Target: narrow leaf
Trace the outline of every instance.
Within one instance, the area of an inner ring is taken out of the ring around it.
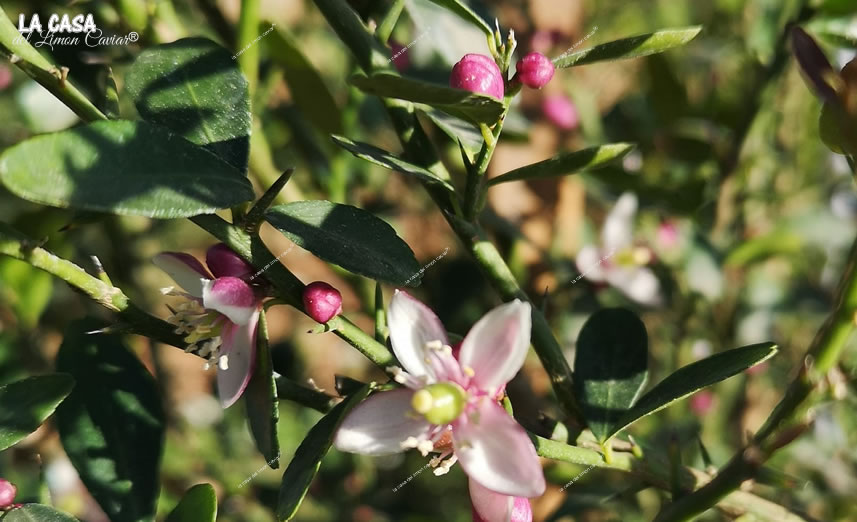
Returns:
[[[69,374],[51,374],[31,377],[0,387],[0,451],[4,450],[15,444],[33,432],[54,412],[57,407],[68,395],[74,386],[74,380]]]
[[[805,26],[808,31],[818,36],[824,40],[839,47],[844,47],[857,48],[857,13],[838,17],[821,17],[815,16]]]
[[[483,142],[483,138],[479,129],[468,122],[459,118],[455,117],[433,108],[428,107],[420,111],[424,114],[448,136],[454,141],[458,141],[471,155],[475,155],[481,147]]]
[[[299,246],[313,253],[318,257],[359,275],[401,286],[417,286],[419,266],[410,248],[396,233],[390,225],[366,211],[352,206],[322,201],[303,201],[272,207],[266,214],[266,220]]]
[[[187,491],[179,503],[170,513],[166,518],[164,522],[215,522],[217,513],[217,501],[215,491],[211,484],[203,483],[194,486]]]
[[[277,505],[277,515],[279,520],[291,520],[296,514],[313,480],[321,465],[321,461],[330,448],[336,431],[347,413],[367,396],[370,389],[370,384],[357,391],[335,407],[314,426],[297,449],[293,458],[283,475]]]
[[[257,336],[256,364],[250,381],[245,391],[244,396],[250,429],[258,449],[272,469],[278,469],[280,452],[277,429],[279,414],[277,388],[273,375],[273,370],[265,314],[263,310],[260,315]]]
[[[590,170],[605,166],[623,157],[633,149],[634,145],[627,143],[614,143],[585,149],[573,152],[560,154],[549,159],[518,168],[491,179],[488,185],[494,185],[510,181],[561,176],[572,174],[582,170]]]
[[[64,208],[160,218],[188,217],[230,207],[253,198],[252,185],[239,171],[213,154],[158,126],[140,121],[109,120],[80,126],[62,132],[34,137],[8,149],[0,157],[0,181],[17,196],[36,203]]]
[[[641,418],[667,407],[673,403],[686,397],[701,389],[726,379],[768,359],[777,353],[777,346],[772,343],[760,343],[718,353],[681,368],[667,377],[646,393],[615,423],[611,427],[607,435],[609,437]]]
[[[574,364],[574,385],[588,426],[599,442],[605,441],[616,431],[611,429],[631,406],[645,384],[647,378],[648,340],[645,325],[632,311],[622,308],[610,308],[598,311],[588,319],[578,338]]]
[[[805,77],[811,84],[818,96],[827,102],[837,103],[838,99],[836,87],[840,80],[824,53],[812,37],[799,27],[795,26],[790,31],[792,49],[798,64]]]
[[[494,30],[488,23],[465,4],[458,0],[430,0],[431,2],[443,7],[452,12],[462,19],[470,23],[485,33],[487,37],[492,38]]]
[[[439,178],[432,172],[424,168],[408,162],[384,150],[362,142],[356,142],[341,136],[333,135],[331,137],[334,143],[345,149],[357,157],[389,169],[411,175],[426,183],[438,185],[451,192],[455,192],[453,186],[447,181]]]
[[[49,506],[40,504],[25,504],[22,506],[10,511],[4,516],[0,518],[4,522],[79,522],[77,519],[63,512],[57,510]]]
[[[568,54],[561,55],[553,59],[555,67],[560,68],[590,64],[594,62],[635,58],[663,52],[685,44],[697,36],[702,29],[702,25],[684,28],[662,30],[656,32],[613,41]]]
[[[67,331],[56,360],[57,368],[72,375],[78,384],[57,411],[57,425],[62,445],[84,484],[111,520],[140,520],[154,518],[159,488],[158,476],[165,432],[165,419],[156,385],[150,373],[122,342],[120,336],[107,334],[86,334],[106,325],[91,319],[73,322]]]

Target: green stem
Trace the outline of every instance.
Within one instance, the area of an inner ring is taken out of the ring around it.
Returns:
[[[251,100],[258,81],[259,53],[259,47],[256,39],[258,35],[260,4],[260,0],[242,0],[240,14],[236,47],[236,52],[241,53],[237,58],[241,70],[247,79]]]
[[[376,29],[375,34],[376,39],[382,44],[386,45],[400,16],[405,4],[404,0],[395,0],[390,9]]]
[[[387,332],[386,321],[386,315],[382,287],[380,283],[376,281],[375,294],[375,308],[374,312],[375,316],[375,339],[380,343],[386,345]]]
[[[276,378],[277,393],[279,400],[288,400],[316,410],[322,413],[326,413],[337,403],[336,399],[322,392],[301,385],[291,380],[284,377]]]
[[[0,49],[15,65],[61,100],[84,121],[89,122],[108,118],[94,105],[67,79],[68,69],[57,67],[30,45],[9,19],[4,10],[0,7]]]

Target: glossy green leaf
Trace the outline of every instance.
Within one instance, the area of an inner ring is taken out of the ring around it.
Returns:
[[[414,176],[422,181],[427,183],[441,186],[450,192],[454,192],[454,187],[447,181],[439,178],[432,172],[422,167],[410,163],[384,150],[368,144],[360,142],[356,142],[344,137],[335,135],[331,137],[334,143],[347,150],[355,156],[386,168]]]
[[[567,153],[562,153],[549,159],[518,168],[491,179],[488,185],[494,185],[510,181],[561,176],[572,174],[582,170],[590,170],[602,167],[622,158],[632,150],[635,145],[627,143],[614,143]]]
[[[697,36],[702,29],[701,25],[683,28],[662,30],[656,32],[613,41],[575,52],[561,55],[553,59],[555,67],[560,68],[590,64],[595,62],[635,58],[663,52],[676,47],[682,46]]]
[[[36,430],[55,410],[60,403],[68,396],[75,384],[74,380],[70,375],[59,373],[30,377],[0,387],[0,451],[4,450],[15,444]]]
[[[89,491],[112,521],[150,520],[154,517],[159,488],[159,471],[165,431],[165,419],[156,384],[150,373],[117,335],[86,333],[105,327],[102,323],[91,319],[73,322],[67,331],[56,360],[57,369],[72,375],[77,382],[75,389],[58,409],[56,419],[63,448]]]
[[[436,64],[448,70],[467,53],[477,53],[490,56],[489,41],[493,46],[493,37],[486,38],[487,33],[481,25],[472,23],[467,19],[431,0],[404,0],[405,11],[413,24],[412,40],[401,44],[410,46],[404,53],[418,52],[423,55],[435,52],[443,62]]]
[[[164,522],[215,522],[217,513],[217,500],[214,488],[209,483],[202,483],[194,486],[189,489],[182,498],[178,505],[172,510],[166,518]]]
[[[280,521],[291,520],[296,514],[320,466],[322,460],[330,448],[337,429],[347,413],[367,396],[370,390],[370,385],[366,385],[339,404],[315,424],[295,452],[295,456],[289,464],[283,475],[277,505],[277,516]]]
[[[493,38],[494,29],[489,24],[464,3],[458,0],[430,0],[431,2],[443,7],[455,14],[462,19],[472,24],[486,34],[489,38]]]
[[[272,469],[278,469],[280,452],[277,430],[279,415],[277,388],[273,375],[272,359],[269,344],[266,318],[264,311],[260,314],[257,336],[256,363],[252,377],[244,393],[246,407],[250,429],[258,449]]]
[[[390,225],[366,211],[352,206],[322,201],[303,201],[272,207],[266,214],[266,220],[299,246],[311,252],[321,259],[338,265],[354,273],[391,284],[416,286],[419,282],[419,266],[410,248],[396,233]]]
[[[63,512],[57,510],[49,506],[40,504],[24,504],[22,507],[11,510],[5,516],[0,518],[4,522],[80,522],[76,518]]]
[[[582,406],[584,417],[588,426],[599,441],[605,441],[615,432],[613,428],[632,405],[644,386],[648,375],[648,339],[645,325],[632,311],[622,308],[609,308],[598,311],[587,320],[577,340],[574,367],[574,383],[577,396]]]
[[[250,104],[248,84],[231,54],[225,49],[210,40],[195,37],[181,39],[170,43],[149,47],[136,58],[126,77],[127,88],[141,117],[147,121],[163,125],[192,142],[205,147],[244,173],[247,169],[251,126]]]
[[[249,181],[233,167],[213,154],[158,126],[140,121],[109,120],[93,123],[57,133],[38,136],[7,149],[0,157],[0,180],[11,192],[24,199],[37,203],[56,207],[159,218],[178,218],[213,212],[252,199],[254,195]]]
[[[673,403],[686,397],[703,388],[724,380],[768,359],[777,353],[777,346],[773,343],[760,343],[718,353],[685,366],[670,375],[646,393],[611,427],[606,436],[610,436],[641,418],[667,407]]]
[[[475,155],[481,147],[484,140],[482,135],[478,128],[466,121],[430,107],[426,107],[425,109],[420,111],[424,114],[447,135],[454,141],[460,141],[463,146],[471,155]],[[506,123],[503,128],[506,129]]]
[[[493,124],[497,122],[503,111],[503,104],[498,100],[491,97],[472,93],[468,91],[425,82],[388,73],[379,73],[368,77],[359,75],[351,77],[350,82],[363,91],[377,96],[401,99],[415,103],[429,105],[459,118],[476,123],[484,123]]]
[[[336,101],[319,73],[300,49],[297,41],[288,31],[278,28],[265,37],[265,42],[271,47],[271,57],[283,68],[284,78],[288,85],[293,101],[313,124],[326,133],[342,133],[341,113],[338,108]]]

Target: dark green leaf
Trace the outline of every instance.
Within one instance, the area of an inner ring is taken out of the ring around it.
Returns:
[[[646,382],[648,358],[648,340],[645,325],[632,311],[622,308],[611,308],[598,311],[588,319],[581,332],[577,341],[574,365],[574,383],[577,396],[582,405],[585,420],[597,439],[603,443],[616,431],[612,429],[634,402]]]
[[[11,192],[26,200],[57,207],[160,218],[188,217],[229,207],[254,198],[250,182],[233,167],[213,154],[155,125],[140,121],[111,120],[93,123],[57,133],[35,137],[8,149],[0,157],[0,179]]]
[[[151,122],[161,124],[194,143],[203,146],[234,166],[243,174],[247,170],[251,121],[248,84],[231,54],[219,45],[204,38],[185,38],[166,44],[150,47],[138,56],[127,75],[127,87],[142,118]]]
[[[384,150],[365,143],[352,141],[345,137],[333,135],[331,137],[334,143],[347,150],[355,156],[389,169],[411,175],[416,177],[422,181],[430,184],[439,185],[451,192],[455,192],[453,186],[445,180],[439,178],[432,172],[422,167],[410,163]]]
[[[277,506],[277,514],[279,521],[291,520],[296,514],[320,466],[321,461],[330,448],[337,429],[347,413],[367,396],[371,385],[367,385],[347,398],[335,407],[312,428],[295,452],[294,457],[283,474]]]
[[[271,57],[284,69],[284,75],[294,102],[312,123],[326,133],[342,133],[341,115],[336,102],[321,76],[309,60],[301,51],[295,38],[288,31],[281,29],[275,29],[265,40],[267,44],[271,46]]]
[[[55,509],[49,506],[38,504],[24,504],[22,507],[14,509],[7,513],[5,517],[1,517],[3,522],[80,522],[76,518]]]
[[[590,64],[596,62],[641,57],[662,52],[685,44],[697,36],[701,30],[702,26],[694,26],[685,28],[663,30],[648,34],[617,40],[572,53],[561,55],[553,59],[555,67],[560,68]]]
[[[217,513],[217,500],[214,488],[210,484],[202,483],[194,486],[187,491],[179,503],[170,513],[166,518],[164,522],[215,522]]]
[[[486,34],[489,38],[493,38],[494,31],[491,26],[465,4],[458,0],[429,0],[432,2],[445,8],[454,13],[462,19],[472,24]]]
[[[379,73],[368,77],[364,76],[353,76],[349,81],[363,91],[377,96],[402,99],[415,103],[429,105],[456,117],[476,123],[495,124],[504,110],[500,101],[492,97],[472,93],[468,91],[425,82],[388,73]]]
[[[299,246],[311,252],[321,259],[338,265],[354,273],[393,284],[416,286],[419,282],[419,266],[409,246],[398,236],[390,225],[366,211],[352,206],[333,203],[326,201],[302,201],[273,207],[266,214],[266,220]]]
[[[724,380],[766,360],[776,354],[777,346],[772,343],[761,343],[726,351],[713,355],[683,367],[670,375],[646,393],[612,426],[607,434],[607,438],[641,418],[660,410],[686,397],[703,388]]]
[[[118,522],[148,520],[154,517],[159,488],[158,475],[164,438],[165,424],[164,415],[155,381],[143,365],[116,335],[85,333],[105,327],[92,319],[71,323],[57,357],[57,368],[72,375],[78,384],[57,412],[57,425],[63,447],[86,487],[111,519]]]
[[[420,111],[424,114],[454,141],[460,141],[465,148],[471,155],[475,155],[481,147],[483,142],[483,136],[477,127],[466,121],[433,108],[428,107]]]
[[[560,154],[552,158],[515,169],[490,180],[488,185],[494,185],[505,182],[528,179],[553,177],[568,175],[583,170],[589,170],[604,166],[623,157],[633,149],[633,144],[625,143],[615,143],[589,148],[574,152]]]
[[[277,387],[273,377],[273,370],[265,315],[264,311],[260,314],[257,338],[256,363],[253,374],[244,394],[250,428],[258,449],[272,469],[277,469],[279,465],[280,448],[277,433],[277,424],[279,417]]]
[[[52,414],[57,407],[68,395],[74,386],[74,379],[68,374],[50,374],[31,377],[0,387],[0,451],[7,449],[33,432]]]

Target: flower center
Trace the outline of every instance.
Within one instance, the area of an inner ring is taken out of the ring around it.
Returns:
[[[467,397],[466,393],[458,384],[451,382],[440,382],[425,387],[416,392],[412,399],[412,406],[415,411],[423,416],[431,423],[435,425],[445,425],[456,419],[463,411]]]
[[[644,247],[628,247],[618,252],[614,258],[614,263],[621,266],[642,266],[650,263],[652,255],[649,249]]]
[[[170,308],[172,314],[166,321],[176,326],[174,333],[184,335],[184,339],[188,344],[184,351],[194,353],[208,360],[206,364],[206,370],[216,361],[222,369],[226,369],[227,363],[226,355],[221,355],[219,349],[222,343],[221,336],[223,317],[219,312],[205,309],[197,300],[186,294],[175,291],[172,287],[161,290],[166,295],[183,297],[187,299],[174,308]]]

